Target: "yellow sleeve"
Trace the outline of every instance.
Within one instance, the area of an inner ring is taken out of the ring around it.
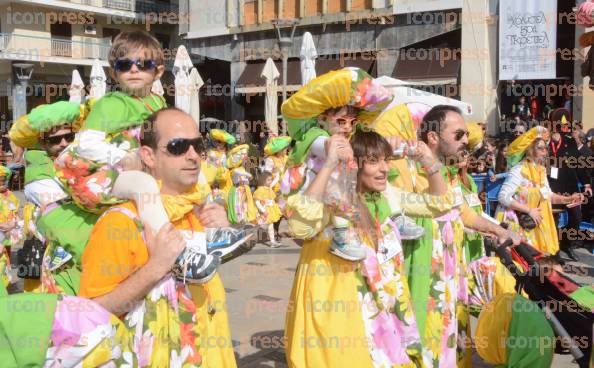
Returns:
[[[445,213],[452,209],[454,202],[453,192],[449,191],[445,194],[440,196],[426,193],[419,194],[419,193],[408,192],[396,187],[393,187],[389,189],[388,196],[388,200],[393,211],[397,210],[398,207],[403,213],[418,217],[431,217]]]
[[[10,196],[10,200],[13,204],[15,208],[15,210],[13,210],[13,214],[15,218],[18,218],[18,212],[20,204],[20,202],[18,198],[11,192]]]
[[[148,250],[136,225],[130,217],[118,212],[110,212],[99,220],[93,229],[88,243],[82,257],[82,269],[79,296],[93,298],[109,293],[113,290],[131,274],[148,261]]]
[[[464,225],[468,227],[473,227],[474,224],[476,220],[479,215],[473,210],[465,203],[461,206],[460,211],[460,216]]]
[[[323,203],[302,194],[296,194],[289,197],[287,201],[288,226],[291,233],[294,237],[301,239],[312,239],[321,231],[325,228],[330,221],[330,214],[326,211]]]

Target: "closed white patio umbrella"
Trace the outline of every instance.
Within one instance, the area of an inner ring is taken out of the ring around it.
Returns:
[[[192,88],[190,78],[190,72],[193,67],[193,64],[185,47],[182,44],[178,49],[174,63],[173,69],[172,71],[175,77],[174,84],[175,82],[175,106],[180,109],[189,114],[190,113],[191,95]]]
[[[164,94],[164,88],[159,78],[158,80],[154,81],[152,86],[151,88],[151,92],[160,96],[163,96]]]
[[[101,98],[106,92],[106,75],[99,59],[95,59],[93,62],[90,77],[90,82],[91,88],[89,97],[97,100]]]
[[[318,56],[316,48],[314,43],[313,38],[310,32],[305,32],[303,36],[300,52],[301,81],[303,86],[316,77],[315,60]]]
[[[277,118],[278,114],[278,79],[280,74],[272,59],[268,58],[264,67],[261,73],[261,77],[265,78],[266,82],[265,111],[265,116],[266,124],[272,136],[278,136],[278,122]]]
[[[192,68],[189,75],[190,83],[190,88],[191,92],[190,97],[190,114],[196,123],[199,125],[200,117],[199,91],[199,89],[205,84],[201,77],[196,68]]]
[[[69,100],[71,102],[81,104],[84,102],[84,97],[85,93],[84,88],[84,84],[78,70],[74,69],[72,73],[72,78],[69,90],[68,92],[70,97]]]

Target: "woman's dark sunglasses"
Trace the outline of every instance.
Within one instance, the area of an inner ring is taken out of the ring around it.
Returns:
[[[133,65],[136,65],[139,70],[144,71],[151,70],[155,69],[157,65],[155,61],[150,59],[146,60],[136,59],[117,59],[114,66],[116,71],[121,72],[125,72],[130,71]]]
[[[165,147],[168,153],[174,156],[180,156],[184,154],[189,150],[190,146],[194,147],[194,151],[199,154],[205,150],[203,139],[199,137],[199,138],[190,139],[186,138],[176,138],[169,141]]]
[[[63,138],[67,143],[71,143],[73,142],[75,137],[75,133],[71,132],[72,133],[67,133],[65,134],[48,137],[44,140],[50,144],[53,145],[60,144]]]

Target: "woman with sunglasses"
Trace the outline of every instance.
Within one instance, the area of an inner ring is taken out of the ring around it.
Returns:
[[[425,144],[419,143],[412,156],[419,162],[433,168],[429,174],[430,187],[437,195],[407,193],[395,188],[386,194],[390,158],[394,149],[388,141],[375,132],[356,131],[350,145],[343,136],[335,135],[328,139],[326,159],[316,177],[304,193],[290,196],[287,201],[289,230],[298,238],[305,239],[290,299],[285,332],[287,340],[286,353],[289,367],[379,367],[412,366],[433,366],[432,347],[421,343],[404,268],[404,256],[393,214],[405,212],[415,216],[436,217],[451,209],[453,198],[447,194],[447,188],[435,158]],[[326,232],[331,225],[334,209],[323,201],[333,170],[352,157],[359,163],[353,206],[357,209],[358,221],[350,225],[363,241],[366,258],[358,264],[328,254],[331,241]],[[437,343],[437,355],[441,350],[441,344]]]
[[[559,250],[559,240],[552,212],[552,204],[563,204],[570,205],[582,203],[580,194],[570,196],[562,195],[552,192],[549,185],[545,167],[548,151],[546,142],[549,138],[549,133],[546,128],[538,126],[531,129],[514,140],[507,149],[507,164],[510,169],[509,174],[498,195],[499,204],[496,214],[497,220],[509,223],[514,231],[519,231],[536,248],[540,251],[555,256]]]

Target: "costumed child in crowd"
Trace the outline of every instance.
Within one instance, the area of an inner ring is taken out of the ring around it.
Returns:
[[[159,79],[164,69],[163,52],[157,40],[143,32],[123,32],[115,39],[110,51],[110,61],[112,77],[117,80],[123,91],[109,93],[96,102],[84,122],[75,142],[62,152],[55,161],[56,174],[75,204],[89,212],[99,214],[112,205],[127,199],[136,201],[141,219],[156,231],[170,221],[162,201],[151,199],[160,198],[158,185],[154,179],[142,171],[135,149],[139,147],[141,125],[155,112],[166,106],[163,97],[150,93],[153,82]],[[220,262],[217,256],[197,252],[198,244],[188,244],[172,269],[178,278],[192,282],[205,282],[212,278]],[[165,147],[170,154],[178,155],[187,152],[187,147],[194,143],[181,140],[173,140]],[[196,186],[196,197],[203,198],[199,204],[205,203],[210,189],[204,186]],[[69,249],[60,244],[66,251],[64,259],[69,256]],[[140,202],[146,193],[151,200]],[[56,258],[55,251],[49,258]],[[139,187],[145,192],[139,194]]]
[[[288,136],[270,137],[264,148],[265,157],[260,169],[261,172],[269,172],[272,176],[272,182],[271,186],[276,196],[277,202],[282,212],[284,210],[285,202],[285,198],[281,195],[280,188],[281,181],[286,169],[288,158],[287,152],[292,140],[292,138]],[[277,238],[282,217],[274,223],[274,230]]]
[[[6,287],[13,281],[11,277],[10,251],[11,247],[17,245],[22,239],[22,230],[19,224],[18,210],[19,208],[19,201],[13,193],[8,188],[8,184],[12,173],[6,166],[0,166],[0,296],[7,294]]]
[[[248,145],[239,145],[228,152],[222,151],[216,151],[211,157],[217,156],[216,160],[210,159],[207,152],[201,153],[202,162],[199,183],[207,183],[210,187],[210,192],[207,199],[207,203],[216,203],[226,207],[229,221],[234,227],[215,229],[208,229],[207,236],[207,248],[209,254],[219,256],[222,264],[246,252],[251,247],[243,245],[254,235],[251,231],[255,228],[251,223],[255,220],[256,208],[253,202],[251,190],[249,186],[251,175],[242,167],[247,159]],[[222,140],[231,144],[235,142],[235,138],[225,131],[214,129],[210,133],[211,138]],[[224,166],[222,161],[223,157],[225,159]]]
[[[274,225],[282,216],[279,205],[276,202],[276,195],[273,189],[273,175],[269,172],[262,172],[258,177],[258,187],[253,196],[258,210],[257,221],[258,225],[267,225],[267,230],[271,248],[279,248],[281,244],[275,237],[275,232]]]
[[[230,172],[233,184],[228,193],[227,207],[228,219],[233,224],[244,224],[253,223],[256,218],[256,208],[252,197],[252,193],[249,185],[252,175],[246,171],[243,166],[247,160],[249,147],[246,143],[235,147],[228,152],[226,165]]]
[[[293,138],[286,136],[270,137],[264,148],[265,159],[261,168],[261,171],[272,173],[272,181],[271,186],[275,194],[280,192],[280,182],[283,174],[284,174],[288,159],[287,151]]]
[[[215,202],[222,203],[226,202],[229,190],[233,184],[232,179],[227,164],[227,147],[235,144],[236,140],[234,136],[224,130],[218,129],[211,129],[209,133],[210,143],[214,146],[207,153],[207,163],[211,169],[215,168],[214,185],[211,186],[212,192],[212,197]]]
[[[325,142],[330,136],[339,134],[349,139],[357,123],[373,121],[382,114],[382,121],[389,121],[391,116],[398,113],[396,109],[384,114],[384,109],[395,102],[391,93],[370,77],[367,73],[357,68],[345,68],[317,78],[292,96],[282,106],[283,114],[288,123],[289,134],[296,142],[288,160],[287,169],[281,183],[281,192],[286,196],[305,191],[313,180],[325,160]],[[357,235],[351,231],[354,227],[349,225],[352,221],[356,221],[356,212],[351,206],[356,188],[357,162],[342,165],[334,174],[328,185],[326,199],[338,209],[333,219],[333,240],[329,251],[342,258],[353,261],[359,261],[365,258],[366,254]],[[411,239],[423,235],[411,219],[406,223],[400,220],[396,222],[404,239]],[[353,88],[359,88],[357,95],[352,99],[348,96],[339,96],[336,100],[326,92],[334,88],[340,83],[346,83]],[[398,213],[401,219],[408,218]]]

